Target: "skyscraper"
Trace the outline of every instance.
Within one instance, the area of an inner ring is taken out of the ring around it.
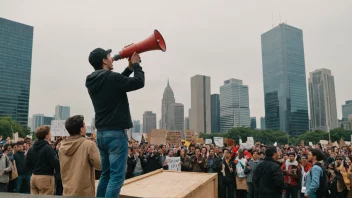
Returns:
[[[52,117],[44,116],[44,114],[34,114],[32,118],[32,122],[30,127],[31,129],[31,131],[35,131],[37,127],[45,125],[49,126],[51,125],[51,121],[55,118]]]
[[[184,130],[189,130],[190,126],[190,122],[189,117],[185,117],[184,126]]]
[[[342,111],[343,117],[343,121],[348,121],[349,115],[352,115],[352,100],[348,100],[350,101],[346,101],[344,105],[342,105]]]
[[[212,94],[211,97],[211,131],[212,133],[216,133],[220,132],[220,98],[219,94]]]
[[[70,118],[70,107],[66,106],[62,106],[58,105],[55,108],[55,120],[66,120],[69,116]]]
[[[26,128],[28,124],[28,114],[30,90],[31,64],[32,60],[33,31],[33,27],[27,25],[1,18],[0,19],[0,116],[8,116]]]
[[[251,117],[251,119],[250,117],[251,121],[250,125],[251,129],[256,129],[257,128],[256,117]]]
[[[161,110],[162,108],[161,124],[160,129],[167,129],[168,127],[168,120],[167,115],[168,117],[168,109],[171,104],[175,103],[175,99],[173,91],[171,87],[170,86],[169,81],[168,79],[167,85],[165,89],[163,94],[162,105]]]
[[[338,128],[337,110],[336,103],[335,87],[334,82],[334,78],[331,74],[331,71],[327,69],[320,69],[310,73],[310,76],[308,80],[309,84],[310,113],[311,123],[312,130],[320,130],[328,132],[332,129]]]
[[[220,132],[226,132],[234,127],[250,127],[250,118],[249,101],[248,86],[242,84],[242,80],[234,79],[231,79],[224,81],[224,85],[220,87]]]
[[[30,127],[32,131],[35,131],[38,127],[43,125],[44,121],[44,114],[34,114],[32,118],[32,123],[31,127]]]
[[[151,133],[152,131],[152,129],[156,129],[156,114],[151,111],[145,111],[145,113],[143,115],[143,133]]]
[[[265,124],[265,118],[263,117],[260,118],[261,129],[264,130],[266,129]]]
[[[190,130],[193,130],[195,132],[201,132],[209,134],[211,133],[211,120],[210,95],[211,91],[210,84],[210,76],[196,75],[192,77],[191,78],[191,102],[190,125]]]
[[[135,133],[140,133],[141,132],[140,125],[140,121],[138,120],[133,120],[132,123],[133,121],[133,125],[132,132]]]
[[[302,30],[283,23],[261,35],[262,57],[264,87],[265,109],[265,114],[266,128],[273,130],[280,130],[292,135],[298,135],[308,130],[308,110],[304,53],[303,38]]]
[[[184,127],[184,105],[180,103],[174,103],[169,105],[167,119],[168,117],[167,124],[168,122],[168,127],[167,129],[171,131],[182,131]]]

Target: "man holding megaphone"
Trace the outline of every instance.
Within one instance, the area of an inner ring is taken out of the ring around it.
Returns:
[[[95,110],[95,123],[97,130],[97,142],[100,154],[102,167],[102,171],[97,191],[97,197],[118,197],[125,178],[126,164],[128,153],[128,139],[126,131],[132,127],[132,124],[127,93],[128,92],[140,89],[144,87],[145,80],[144,73],[140,64],[140,56],[135,51],[129,59],[129,65],[121,74],[113,71],[113,63],[115,59],[110,54],[111,50],[105,50],[100,48],[96,48],[89,54],[89,61],[95,70],[92,74],[88,75],[86,79],[86,85]],[[134,78],[129,76],[134,72]]]

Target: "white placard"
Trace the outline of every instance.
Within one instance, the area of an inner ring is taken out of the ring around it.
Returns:
[[[181,166],[180,161],[181,163],[180,157],[172,157],[166,156],[166,158],[168,166],[168,170],[176,171],[181,172]]]
[[[246,141],[247,147],[248,149],[253,147],[254,145],[254,138],[252,137],[247,137],[247,143]]]
[[[65,120],[52,120],[51,124],[51,128],[50,132],[52,137],[57,136],[70,136],[65,127]]]
[[[212,139],[205,139],[205,144],[212,144]]]
[[[19,136],[18,132],[17,132],[13,134],[13,140],[16,142],[18,142],[19,138]]]
[[[313,147],[313,143],[311,142],[309,142],[309,146]]]
[[[132,131],[132,138],[137,141],[139,142],[137,143],[141,143],[142,137],[142,133],[133,133]]]
[[[224,146],[223,143],[223,137],[214,137],[214,142],[216,146],[223,147]]]

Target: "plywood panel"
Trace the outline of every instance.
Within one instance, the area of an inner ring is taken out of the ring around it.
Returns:
[[[198,197],[211,198],[216,197],[217,193],[217,174],[200,173],[180,172],[167,171],[157,170],[155,173],[144,175],[134,178],[125,181],[124,185],[121,190],[121,197],[131,198],[132,197]]]

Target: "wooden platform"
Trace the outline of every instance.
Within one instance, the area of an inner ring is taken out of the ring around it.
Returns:
[[[216,198],[218,194],[218,181],[216,173],[203,173],[183,172],[167,171],[160,169],[147,174],[132,178],[125,181],[120,194],[120,198],[159,198],[163,197],[172,198]],[[96,186],[98,184],[96,181]]]

